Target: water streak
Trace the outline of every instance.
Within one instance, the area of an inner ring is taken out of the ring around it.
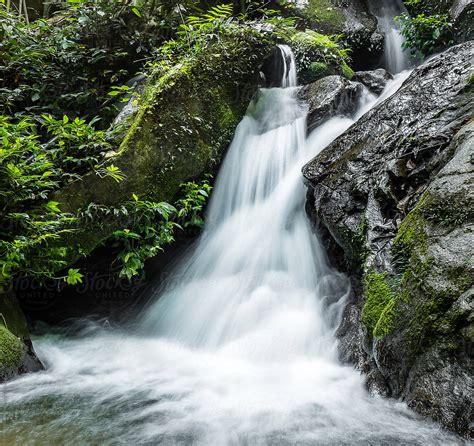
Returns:
[[[393,74],[401,72],[410,68],[414,63],[410,58],[409,52],[403,49],[404,38],[401,33],[399,24],[393,19],[397,16],[406,11],[406,9],[400,0],[381,0],[370,4],[372,11],[377,17],[379,25],[385,37],[384,46],[384,67]]]

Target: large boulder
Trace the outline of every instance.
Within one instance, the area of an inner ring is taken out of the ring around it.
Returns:
[[[472,414],[472,308],[473,180],[472,149],[474,145],[471,61],[474,42],[469,42],[452,48],[430,60],[415,70],[396,93],[368,113],[303,168],[309,191],[311,215],[325,230],[326,240],[335,262],[350,273],[353,284],[353,295],[347,307],[339,330],[341,357],[354,363],[367,374],[369,387],[375,392],[403,399],[414,409],[437,420],[450,429],[463,435],[473,435],[468,423]],[[342,251],[345,262],[340,261]]]
[[[242,117],[260,81],[259,71],[266,56],[271,53],[276,43],[259,32],[246,29],[240,36],[222,38],[194,57],[187,57],[164,70],[160,69],[149,76],[137,107],[127,107],[119,121],[125,129],[121,134],[122,140],[117,150],[107,155],[107,163],[116,165],[126,177],[119,184],[111,178],[102,178],[93,172],[59,190],[54,196],[54,200],[61,203],[61,210],[75,214],[88,208],[91,204],[102,207],[117,208],[130,201],[133,193],[143,199],[172,202],[182,183],[199,177],[217,164],[229,143],[237,124]],[[75,232],[66,235],[66,243],[70,248],[66,261],[69,265],[83,255],[88,254],[116,230],[127,225],[127,216],[114,217],[109,215],[96,215],[94,219],[86,219]]]
[[[336,75],[325,77],[317,81],[300,88],[298,95],[308,106],[308,115],[307,119],[308,129],[312,130],[331,117],[338,115],[351,115],[356,111],[358,100],[363,90],[362,83],[352,82],[347,79]]]

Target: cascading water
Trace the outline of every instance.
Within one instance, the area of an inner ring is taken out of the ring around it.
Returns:
[[[339,305],[334,299],[344,295],[345,282],[328,268],[323,251],[314,237],[304,210],[304,193],[300,169],[309,156],[305,142],[305,109],[295,98],[296,73],[292,54],[287,47],[281,47],[285,64],[282,84],[285,88],[260,90],[258,99],[251,104],[245,117],[239,125],[218,179],[210,206],[208,224],[194,252],[177,273],[181,279],[147,311],[144,325],[147,333],[169,337],[195,347],[218,348],[244,356],[268,360],[312,353],[322,356],[332,355],[334,348],[331,331],[336,325]]]
[[[339,117],[329,120],[305,139],[305,108],[295,98],[295,66],[289,48],[281,47],[286,66],[281,88],[262,89],[238,127],[213,193],[206,229],[193,252],[178,269],[175,283],[146,311],[139,335],[94,329],[77,336],[48,335],[34,341],[37,351],[50,367],[46,372],[25,376],[3,386],[0,422],[0,439],[7,444],[110,444],[287,445],[363,445],[370,444],[439,445],[458,444],[456,439],[414,415],[404,404],[369,396],[359,373],[337,361],[335,333],[347,288],[346,279],[329,268],[322,249],[305,216],[301,166],[345,130],[363,113],[398,88],[401,76],[378,99],[366,93],[357,116],[353,119]]]
[[[384,51],[384,67],[393,74],[409,69],[412,64],[410,60],[409,53],[403,50],[403,44],[404,40],[399,27],[394,18],[406,10],[403,4],[400,0],[380,0],[379,2],[375,2],[372,6],[373,13],[377,16],[379,26],[382,30],[385,36]]]

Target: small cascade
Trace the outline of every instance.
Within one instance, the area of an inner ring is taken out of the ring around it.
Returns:
[[[313,234],[304,210],[305,193],[300,174],[301,166],[311,155],[305,142],[306,125],[305,121],[306,109],[295,97],[296,73],[294,57],[290,49],[282,45],[280,49],[283,62],[282,88],[262,89],[255,101],[250,104],[247,114],[239,125],[217,180],[210,205],[206,228],[193,253],[180,267],[177,274],[180,279],[167,290],[145,314],[143,328],[145,333],[169,338],[197,347],[230,350],[242,356],[271,360],[309,354],[334,358],[335,348],[332,333],[338,323],[340,310],[348,289],[346,280],[329,268],[322,248]]]
[[[393,19],[406,11],[403,3],[399,0],[381,0],[371,7],[372,11],[377,18],[381,29],[385,35],[384,54],[384,68],[393,74],[399,73],[410,68],[412,65],[410,58],[409,52],[403,50],[403,45],[404,39],[402,35],[398,23]]]

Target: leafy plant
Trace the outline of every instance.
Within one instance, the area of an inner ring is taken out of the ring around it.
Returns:
[[[420,52],[423,56],[427,56],[453,43],[453,24],[447,14],[442,14],[426,15],[422,13],[414,17],[409,16],[407,13],[403,13],[402,15],[396,18],[401,25],[403,35],[405,39],[404,47],[411,50],[413,54]]]
[[[183,197],[176,201],[175,205],[178,210],[177,215],[179,223],[185,228],[192,226],[202,228],[204,224],[203,211],[209,197],[212,187],[209,182],[209,178],[198,183],[194,182],[189,182],[181,185]]]
[[[66,116],[58,120],[48,115],[36,119],[24,116],[16,120],[0,114],[0,288],[5,288],[14,274],[21,271],[29,275],[62,279],[56,276],[56,272],[67,266],[68,246],[61,246],[58,242],[61,237],[76,230],[77,219],[74,215],[62,212],[60,203],[51,199],[51,194],[64,184],[79,177],[102,158],[103,152],[109,148],[105,132],[94,130],[93,121],[88,123],[80,119],[70,119]],[[113,165],[106,168],[109,175],[118,178],[120,174]],[[78,273],[67,277],[68,284],[80,280]]]

